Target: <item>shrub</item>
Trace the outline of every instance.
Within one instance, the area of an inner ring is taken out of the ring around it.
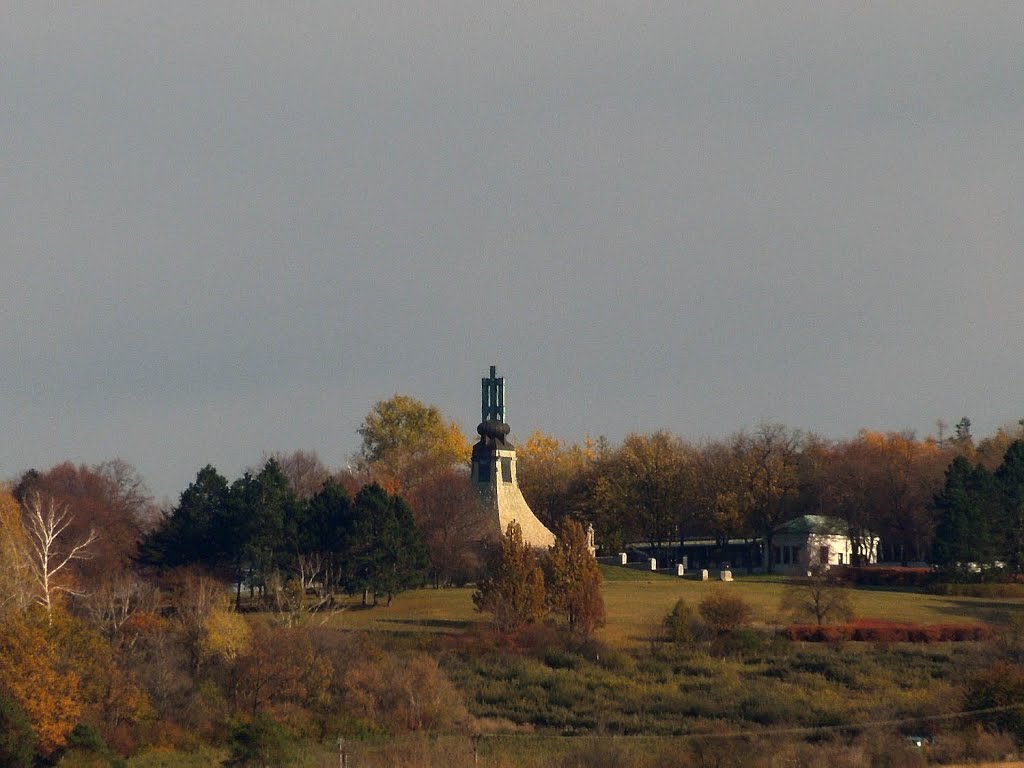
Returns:
[[[0,692],[0,764],[14,768],[29,768],[33,765],[36,743],[36,739],[28,718],[18,704]]]
[[[428,731],[461,726],[469,719],[460,694],[438,665],[436,659],[425,654],[414,653],[404,657],[387,655],[361,660],[348,668],[343,681],[344,698],[347,705],[372,721],[408,731]]]
[[[253,721],[238,724],[231,729],[229,742],[230,746],[230,757],[226,764],[234,768],[243,768],[267,765],[281,765],[287,759],[289,750],[289,738],[283,727],[267,716],[261,713]]]
[[[667,615],[663,622],[667,638],[670,642],[681,645],[693,642],[695,636],[694,625],[697,619],[691,607],[680,598]]]
[[[1019,705],[1024,699],[1024,666],[1000,660],[989,668],[976,673],[967,682],[965,693],[965,710],[995,710],[978,716],[980,721],[990,726],[1013,733],[1019,742],[1024,742],[1024,711]]]
[[[608,671],[623,674],[632,674],[636,669],[636,663],[632,656],[621,651],[613,650],[607,650],[601,652],[596,661],[602,668]]]
[[[984,598],[1019,598],[1024,597],[1024,584],[1007,582],[987,583],[959,583],[942,582],[932,584],[927,588],[930,593],[948,596],[960,596]]]
[[[844,580],[851,584],[900,588],[915,587],[926,587],[937,579],[937,573],[930,568],[924,567],[847,567],[830,568],[829,572],[832,577]]]
[[[65,752],[60,761],[60,765],[69,767],[74,766],[104,766],[104,768],[124,768],[125,761],[113,753],[98,730],[91,725],[77,724],[68,737]]]
[[[578,654],[567,651],[557,650],[551,650],[544,654],[543,660],[545,665],[553,669],[563,669],[574,670],[579,668],[585,660]]]
[[[739,595],[729,593],[726,589],[718,588],[709,593],[701,602],[698,607],[700,614],[711,630],[718,634],[733,632],[748,625],[751,619],[752,611],[750,605]]]
[[[587,742],[581,747],[566,755],[559,758],[556,764],[565,768],[614,768],[630,764],[629,757],[621,745],[603,740],[594,739]]]
[[[1000,650],[1011,660],[1018,662],[1024,660],[1024,615],[1015,614],[1008,617],[1006,623],[1000,630],[998,637]]]

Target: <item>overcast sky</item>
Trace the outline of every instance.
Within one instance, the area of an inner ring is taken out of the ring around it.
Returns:
[[[1024,4],[1014,2],[748,3],[494,4],[437,0],[431,3],[138,3],[7,5],[0,31],[0,201],[2,321],[0,328],[0,477],[69,460],[92,463],[120,455],[138,468],[158,497],[174,499],[208,462],[232,479],[267,451],[315,450],[331,466],[343,466],[358,446],[357,427],[374,402],[400,392],[434,403],[472,435],[479,417],[479,379],[493,363],[507,376],[508,421],[520,438],[536,427],[568,440],[666,428],[691,439],[723,436],[766,419],[844,439],[863,427],[932,433],[936,419],[972,418],[976,437],[1024,416],[1024,253]]]

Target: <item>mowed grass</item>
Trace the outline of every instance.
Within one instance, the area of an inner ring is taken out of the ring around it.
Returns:
[[[682,599],[695,608],[713,589],[727,590],[744,598],[752,606],[755,624],[769,628],[787,624],[789,619],[779,608],[781,598],[789,582],[783,577],[737,575],[732,583],[697,580],[603,565],[607,625],[598,634],[599,638],[613,647],[628,649],[648,642],[660,628],[662,620],[677,600]],[[391,605],[362,609],[357,601],[351,601],[344,610],[331,616],[328,623],[336,628],[401,634],[414,633],[459,633],[489,620],[487,615],[476,612],[472,602],[473,587],[413,590],[399,594]],[[1015,612],[1024,611],[1024,598],[971,598],[875,589],[855,589],[853,594],[856,617],[923,623],[966,623],[991,620]]]

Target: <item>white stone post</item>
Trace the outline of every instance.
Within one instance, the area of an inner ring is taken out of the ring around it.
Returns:
[[[677,576],[681,577],[685,575],[685,568],[684,564],[680,563],[678,564],[677,565]]]
[[[619,561],[619,565],[623,566],[627,565],[627,553],[623,552],[618,553]]]

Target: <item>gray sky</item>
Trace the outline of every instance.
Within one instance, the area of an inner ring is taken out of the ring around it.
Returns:
[[[1015,2],[759,3],[486,4],[442,0],[431,3],[159,3],[15,4],[0,24],[0,208],[2,283],[0,477],[67,459],[92,463],[120,455],[138,467],[158,496],[176,497],[207,462],[232,478],[268,450],[314,449],[331,466],[343,466],[358,444],[357,427],[374,402],[398,392],[437,404],[471,435],[479,418],[479,379],[493,363],[508,377],[509,422],[520,437],[536,427],[568,439],[668,428],[687,438],[719,437],[766,418],[841,439],[863,427],[924,433],[967,414],[980,436],[1023,416],[1024,332],[1020,291],[1024,275],[1024,5]]]

